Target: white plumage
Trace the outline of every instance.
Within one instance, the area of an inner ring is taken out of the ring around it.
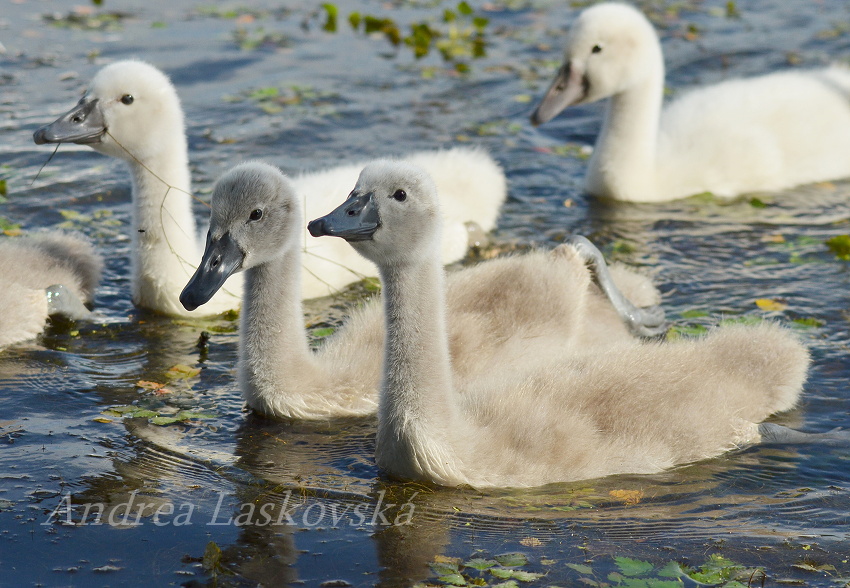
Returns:
[[[725,198],[753,191],[779,190],[811,182],[850,177],[850,69],[839,65],[817,70],[779,72],[755,78],[737,79],[691,90],[662,110],[664,67],[661,47],[652,25],[637,9],[623,4],[603,3],[584,10],[568,32],[564,65],[531,120],[537,125],[547,121],[568,106],[609,98],[603,126],[588,165],[586,188],[591,194],[620,200],[644,202],[666,201],[708,191]]]
[[[170,315],[189,315],[177,300],[181,289],[196,267],[203,248],[191,211],[191,185],[182,109],[175,89],[166,75],[148,63],[130,60],[113,63],[98,71],[80,105],[51,125],[36,132],[36,142],[77,141],[107,155],[126,160],[133,176],[133,203],[132,252],[133,300],[137,305]],[[435,175],[447,205],[447,231],[443,249],[445,264],[463,257],[468,247],[467,222],[475,223],[486,231],[494,227],[500,207],[506,196],[506,181],[502,170],[487,153],[476,149],[458,148],[413,154],[409,157]],[[329,294],[365,276],[375,275],[374,266],[350,252],[343,244],[307,239],[303,267],[302,294],[305,299]],[[305,201],[304,212],[317,214],[338,204],[354,184],[361,165],[347,165],[300,175],[294,180]],[[241,282],[232,280],[204,309],[202,313],[214,314],[239,306]]]

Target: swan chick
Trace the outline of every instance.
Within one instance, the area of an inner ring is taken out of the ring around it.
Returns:
[[[177,93],[167,76],[151,64],[133,60],[115,62],[99,70],[85,95],[75,107],[33,134],[36,144],[71,142],[86,145],[101,153],[124,160],[130,168],[133,180],[132,272],[134,302],[139,306],[174,316],[212,315],[238,307],[241,296],[241,283],[237,280],[219,291],[215,298],[191,315],[179,302],[179,295],[188,278],[194,273],[203,250],[203,240],[199,239],[191,209],[191,185],[183,112]],[[484,232],[493,229],[508,191],[504,172],[488,153],[479,148],[457,147],[451,149],[411,153],[407,159],[427,168],[437,180],[446,205],[445,234],[442,249],[444,263],[454,262],[467,254],[470,238],[468,226],[480,227]],[[307,299],[336,293],[346,285],[376,274],[375,266],[341,243],[309,237],[302,244],[306,254],[302,259],[302,296]],[[299,174],[292,179],[299,193],[307,196],[301,208],[305,216],[303,223],[338,204],[340,194],[345,194],[356,181],[362,165],[354,163]]]
[[[88,241],[81,237],[56,231],[45,231],[18,238],[5,238],[0,241],[0,272],[4,277],[3,289],[0,293],[0,348],[34,338],[43,330],[49,316],[62,316],[74,320],[87,319],[91,314],[86,305],[91,305],[94,293],[101,276],[103,261]]]
[[[586,190],[593,195],[627,201],[644,202],[667,201],[709,191],[724,198],[755,191],[777,191],[808,183],[850,177],[850,69],[839,65],[815,70],[778,72],[759,77],[729,80],[689,91],[663,109],[664,63],[660,42],[654,28],[641,12],[627,4],[600,3],[582,11],[567,34],[564,60],[558,74],[530,119],[534,125],[544,124],[569,106],[609,99],[600,132],[586,172]]]
[[[459,379],[452,372],[445,302],[444,272],[436,257],[440,227],[439,201],[432,181],[422,169],[385,160],[365,167],[349,202],[320,220],[323,234],[341,237],[378,265],[382,281],[386,332],[375,451],[378,465],[391,475],[452,486],[531,486],[624,473],[654,473],[675,465],[715,456],[733,447],[759,440],[758,423],[772,413],[792,408],[799,397],[809,363],[808,352],[792,334],[774,325],[722,327],[701,339],[670,343],[644,342],[631,338],[614,340],[589,348],[556,346],[547,354],[545,341],[537,341],[535,357],[505,358],[473,378]]]
[[[384,335],[381,301],[373,299],[352,311],[345,324],[313,351],[309,348],[299,288],[303,235],[303,200],[294,182],[268,163],[250,162],[238,165],[219,178],[212,192],[210,228],[201,264],[181,294],[181,302],[189,311],[207,302],[233,273],[245,273],[239,344],[239,383],[247,404],[259,413],[276,418],[323,419],[342,416],[361,416],[376,412]],[[539,251],[500,259],[452,272],[448,282],[448,310],[454,375],[463,380],[511,358],[538,353],[535,341],[543,332],[546,345],[589,348],[606,341],[633,339],[623,319],[593,282],[584,257],[571,245],[548,252]],[[621,267],[612,267],[611,284],[630,304],[645,307],[658,304],[659,294],[647,278]]]

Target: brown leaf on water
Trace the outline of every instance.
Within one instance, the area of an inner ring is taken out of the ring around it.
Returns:
[[[539,547],[543,545],[543,542],[539,539],[535,537],[525,537],[520,540],[519,543],[524,546],[529,547]]]
[[[613,499],[630,506],[639,504],[643,497],[643,491],[639,490],[627,490],[613,490],[608,493]]]

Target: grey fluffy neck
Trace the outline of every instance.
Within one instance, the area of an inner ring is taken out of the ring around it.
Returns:
[[[245,286],[241,318],[239,358],[240,356],[240,375],[246,395],[258,398],[262,404],[269,404],[270,395],[275,395],[277,405],[290,394],[297,395],[302,391],[297,389],[313,373],[314,359],[308,345],[302,309],[300,281],[301,277],[300,250],[295,247],[271,261],[245,271]]]
[[[446,326],[444,272],[436,256],[431,260],[403,267],[381,268],[386,326],[386,335],[384,359],[384,374],[382,379],[376,452],[396,464],[408,460],[419,461],[422,454],[434,453],[426,447],[441,444],[440,433],[451,427],[456,408],[454,404],[449,347]],[[400,471],[404,476],[416,473]],[[429,438],[422,438],[425,433]]]

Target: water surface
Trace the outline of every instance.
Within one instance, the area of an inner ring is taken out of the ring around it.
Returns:
[[[409,47],[351,30],[346,19],[353,12],[390,18],[407,34],[410,24],[425,21],[445,30],[440,18],[452,2],[340,2],[337,32],[325,32],[325,9],[294,2],[249,1],[217,8],[200,2],[106,2],[88,19],[67,19],[79,2],[24,0],[5,4],[0,23],[0,173],[9,189],[0,216],[27,229],[68,225],[89,235],[107,257],[107,269],[96,299],[98,321],[82,324],[55,323],[38,339],[0,354],[0,585],[283,585],[404,585],[433,581],[455,562],[521,552],[528,562],[514,568],[545,575],[527,585],[575,585],[582,579],[615,585],[628,581],[616,558],[633,558],[656,567],[630,580],[653,578],[670,560],[697,567],[719,554],[747,568],[763,567],[766,585],[844,586],[850,574],[847,514],[850,510],[850,454],[845,446],[753,447],[653,476],[622,476],[524,491],[477,492],[391,482],[380,475],[372,459],[375,423],[370,419],[313,424],[273,422],[245,413],[234,376],[238,326],[232,316],[205,321],[171,320],[135,310],[129,301],[129,178],[124,166],[82,147],[64,146],[34,181],[50,150],[31,143],[32,131],[71,107],[100,66],[122,58],[143,57],[171,75],[185,106],[195,190],[203,199],[224,169],[247,158],[263,159],[292,172],[377,156],[466,143],[486,146],[506,169],[511,193],[493,240],[499,247],[555,246],[575,231],[592,237],[612,257],[642,268],[656,279],[677,331],[693,332],[727,319],[776,320],[796,330],[811,348],[814,363],[801,405],[775,421],[813,432],[850,426],[848,411],[848,265],[829,252],[825,240],[850,232],[850,183],[839,181],[723,202],[704,197],[655,206],[600,202],[583,194],[580,146],[592,143],[600,124],[601,106],[578,107],[538,130],[529,127],[528,115],[558,66],[562,31],[577,12],[567,3],[515,0],[471,4],[485,17],[486,56],[468,61],[471,72],[461,76],[435,52],[417,61]],[[669,90],[787,67],[813,67],[850,56],[850,6],[844,1],[739,0],[737,17],[727,17],[726,1],[650,3],[666,52]],[[160,427],[146,418],[123,418],[103,411],[132,404],[168,416],[186,409],[207,416]],[[337,322],[345,304],[332,300],[308,305],[309,322]],[[284,103],[258,100],[271,87],[290,99]],[[201,370],[196,376],[173,378],[177,364]],[[765,312],[756,299],[780,301],[785,310]],[[160,394],[138,382],[163,383],[171,392]],[[201,330],[211,333],[207,345],[197,345]]]

